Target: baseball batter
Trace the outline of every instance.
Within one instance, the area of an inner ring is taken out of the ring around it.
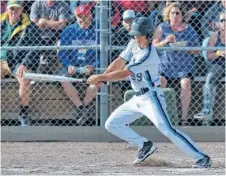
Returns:
[[[189,156],[193,157],[197,161],[193,166],[193,168],[206,168],[211,166],[211,160],[206,154],[202,153],[196,144],[186,135],[177,129],[174,128],[168,118],[164,94],[160,86],[160,82],[158,72],[158,65],[160,61],[155,48],[151,46],[150,39],[152,36],[152,27],[147,17],[139,17],[134,20],[131,27],[130,35],[135,36],[128,44],[126,48],[115,61],[113,61],[103,74],[89,76],[88,83],[92,85],[101,86],[106,81],[114,81],[129,77],[133,89],[135,93],[135,96],[127,102],[122,105],[113,112],[106,122],[105,127],[108,131],[131,144],[138,146],[138,152],[134,164],[142,162],[156,150],[155,146],[152,142],[138,134],[127,125],[144,115],[150,119],[158,129],[176,145],[180,149]]]

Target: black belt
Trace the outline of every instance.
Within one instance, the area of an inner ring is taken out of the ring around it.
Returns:
[[[141,88],[140,91],[134,92],[136,96],[138,96],[143,95],[149,91],[149,88],[145,87],[147,88]]]

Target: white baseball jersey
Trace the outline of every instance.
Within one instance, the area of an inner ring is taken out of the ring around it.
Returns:
[[[158,67],[160,60],[157,53],[156,48],[150,45],[144,49],[142,49],[138,46],[136,44],[135,40],[131,39],[126,48],[119,56],[130,63],[126,65],[127,69],[134,73],[134,74],[129,77],[130,81],[131,81],[131,85],[134,91],[138,91],[142,88],[148,87],[150,89],[154,89],[158,86],[160,85],[160,81],[158,71]]]

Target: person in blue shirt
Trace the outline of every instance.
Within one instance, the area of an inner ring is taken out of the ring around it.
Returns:
[[[225,58],[226,54],[225,50],[218,50],[216,51],[208,51],[207,54],[208,60],[209,62],[208,67],[208,71],[205,84],[203,88],[203,107],[201,111],[197,114],[194,115],[194,118],[199,119],[210,121],[213,120],[213,115],[214,111],[213,111],[216,93],[216,89],[218,84],[219,84],[221,79],[225,77]],[[208,43],[209,48],[210,47],[225,47],[226,42],[225,39],[225,29],[226,11],[222,11],[219,16],[219,31],[216,32],[212,34]]]
[[[188,112],[191,100],[191,84],[194,76],[195,68],[195,59],[194,54],[198,54],[200,51],[172,51],[162,50],[164,51],[159,51],[159,55],[161,62],[159,66],[159,70],[161,82],[161,86],[164,88],[169,86],[170,87],[176,88],[180,87],[180,93],[181,107],[182,111],[180,121],[181,125],[188,125]],[[199,37],[193,27],[185,22],[185,13],[182,8],[180,4],[172,3],[166,7],[163,12],[164,22],[159,25],[154,34],[153,39],[153,44],[155,47],[168,46],[172,45],[172,43],[181,42],[185,42],[188,47],[196,47],[200,45],[199,41]]]
[[[61,36],[60,45],[63,46],[69,46],[74,45],[78,46],[85,45],[97,45],[98,41],[97,40],[97,34],[95,30],[95,26],[91,12],[91,6],[88,4],[82,4],[76,8],[75,13],[76,19],[77,21],[73,24],[69,26],[62,32]],[[81,48],[83,49],[75,49],[71,50],[61,49],[59,52],[58,56],[63,66],[58,71],[58,75],[69,76],[73,76],[83,78],[90,75],[94,72],[94,67],[96,67],[99,62],[97,58],[97,51],[94,49]],[[88,117],[84,118],[84,113],[81,113],[83,109],[90,104],[95,96],[95,92],[94,87],[82,86],[78,87],[78,86],[74,87],[71,82],[60,82],[66,94],[69,98],[79,110],[78,118],[80,117],[77,122],[82,125],[86,122]],[[85,96],[82,101],[77,89],[82,87],[84,93],[85,90]]]

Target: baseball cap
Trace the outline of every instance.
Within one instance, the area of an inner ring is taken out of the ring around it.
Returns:
[[[130,19],[135,19],[136,18],[135,11],[133,10],[126,10],[123,14],[123,20]]]
[[[148,17],[139,17],[137,18],[133,21],[133,22],[131,26],[131,31],[130,29],[129,35],[136,36],[150,35],[152,31],[152,27],[153,28]]]
[[[80,5],[76,8],[75,13],[77,15],[86,15],[91,14],[91,9],[90,5],[86,4],[81,4],[83,5]]]
[[[22,6],[24,1],[18,0],[8,0],[7,4],[7,8],[14,7],[21,7]]]

